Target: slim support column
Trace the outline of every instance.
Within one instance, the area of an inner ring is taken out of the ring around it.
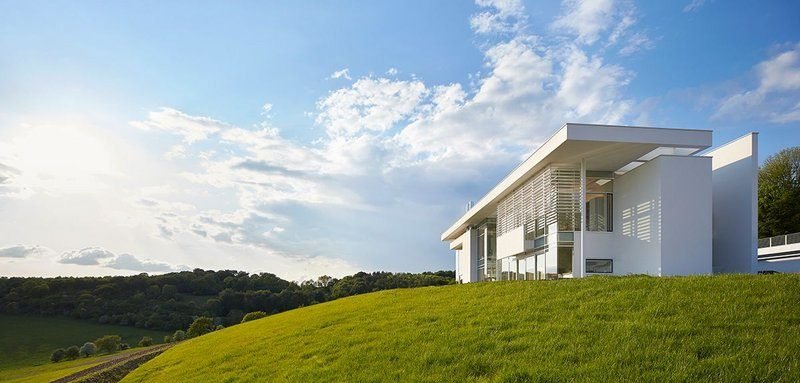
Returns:
[[[580,182],[580,235],[579,233],[580,241],[580,247],[579,251],[580,257],[580,271],[579,275],[581,278],[585,277],[585,261],[584,250],[585,244],[584,237],[584,233],[586,229],[586,166],[585,159],[581,159]]]

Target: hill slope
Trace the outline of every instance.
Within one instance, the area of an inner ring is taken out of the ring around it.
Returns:
[[[123,382],[230,381],[440,382],[617,381],[699,381],[800,381],[800,275],[731,275],[675,278],[628,277],[534,282],[502,282],[386,291],[352,297],[282,313],[193,339],[173,348],[134,371]]]

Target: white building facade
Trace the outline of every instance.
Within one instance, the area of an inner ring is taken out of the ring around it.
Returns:
[[[757,133],[752,133],[711,151],[712,131],[580,124],[565,125],[454,223],[441,237],[456,254],[456,279],[461,282],[492,280],[534,280],[606,275],[646,274],[660,276],[755,271],[757,246]]]

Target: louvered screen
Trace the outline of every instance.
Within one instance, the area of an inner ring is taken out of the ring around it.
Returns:
[[[573,165],[551,165],[536,174],[498,203],[497,212],[497,235],[501,235],[526,224],[526,239],[532,239],[544,235],[547,225],[557,222],[559,231],[578,231],[580,226],[580,169]]]

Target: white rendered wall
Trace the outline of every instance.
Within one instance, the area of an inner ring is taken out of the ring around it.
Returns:
[[[525,226],[523,225],[512,230],[496,238],[496,246],[497,260],[508,256],[522,254],[525,250]]]
[[[661,275],[660,264],[661,249],[659,233],[661,229],[660,212],[661,201],[660,182],[658,163],[657,159],[646,163],[614,179],[613,215],[614,245],[613,255],[605,258],[614,258],[614,274],[622,275],[629,274],[640,274]],[[592,253],[592,249],[588,245],[584,250],[586,258],[601,258]]]
[[[583,243],[581,243],[579,234],[575,236],[575,253],[573,265],[574,274],[579,275],[585,265],[581,265],[579,254],[579,247],[586,243],[585,254],[586,259],[617,259],[618,250],[615,245],[616,241],[616,234],[613,232],[603,232],[585,231],[583,238]],[[617,261],[614,260],[614,274],[617,274]]]
[[[614,258],[614,274],[686,275],[711,273],[712,256],[711,181],[711,159],[706,157],[660,156],[614,179],[614,233],[611,246],[600,242],[597,251],[589,244],[590,240],[599,241],[601,237],[586,238],[585,258]]]
[[[660,161],[661,187],[661,275],[711,274],[712,270],[712,190],[711,157],[661,156],[654,161]]]
[[[461,275],[461,281],[465,283],[478,281],[477,258],[478,234],[478,230],[469,228],[466,231],[459,240],[462,240],[462,248],[457,261],[457,277]]]
[[[462,242],[462,247],[456,254],[456,280],[460,281],[465,283],[470,281],[471,277],[470,266],[470,261],[469,252],[470,248],[468,239],[469,237],[469,232],[467,231],[457,240]]]
[[[750,273],[756,269],[757,255],[757,203],[758,173],[758,133],[751,133],[706,154],[712,158],[713,206],[713,272],[727,273],[731,272]]]

